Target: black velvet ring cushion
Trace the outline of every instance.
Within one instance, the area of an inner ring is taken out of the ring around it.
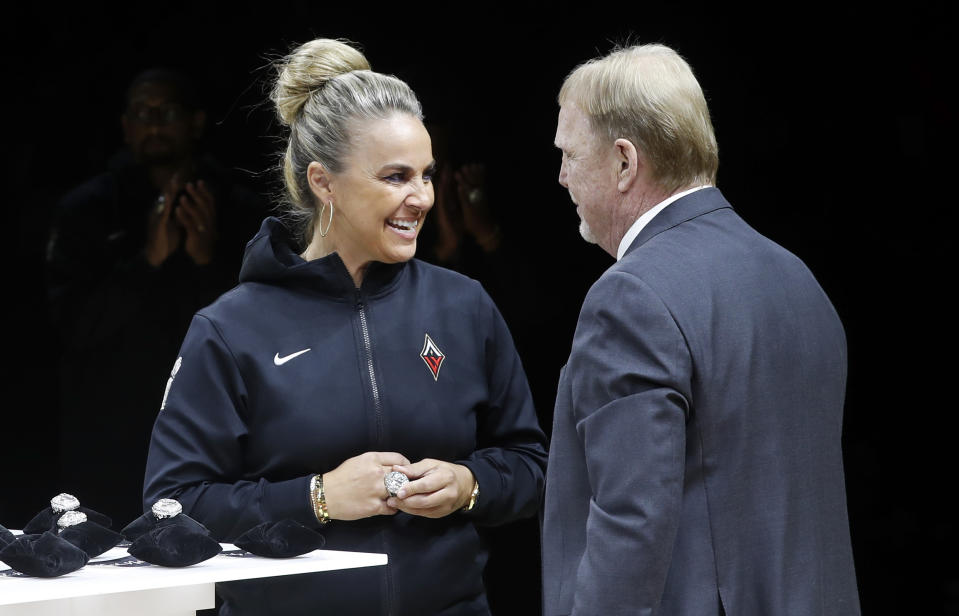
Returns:
[[[39,512],[24,526],[23,530],[24,534],[38,534],[48,531],[56,532],[57,528],[56,523],[63,512],[55,512],[49,506]],[[112,527],[113,522],[110,517],[96,511],[83,506],[81,506],[76,510],[85,514],[88,521],[94,522],[106,528]]]
[[[206,532],[202,532],[184,525],[168,524],[152,529],[136,538],[128,548],[129,554],[145,562],[167,567],[184,567],[198,563],[213,557],[222,551],[222,546]],[[182,516],[178,515],[168,519],[173,520]]]
[[[0,550],[0,560],[19,572],[36,577],[55,577],[75,571],[86,565],[90,558],[86,552],[52,532],[47,531],[41,534],[29,534],[20,536]]]
[[[123,537],[117,532],[89,520],[66,528],[59,533],[60,537],[84,551],[90,558],[94,558],[119,544]]]
[[[151,511],[148,511],[125,526],[121,531],[122,536],[129,541],[133,542],[142,535],[150,531],[160,527],[171,526],[181,526],[199,533],[211,534],[209,530],[199,522],[183,513],[167,518],[158,519]]]
[[[291,519],[285,519],[274,523],[270,522],[264,522],[248,530],[235,540],[234,544],[238,547],[259,556],[274,558],[288,558],[301,555],[323,547],[325,543],[325,536]]]
[[[1,549],[10,543],[15,540],[15,535],[7,529],[0,524],[0,549]]]

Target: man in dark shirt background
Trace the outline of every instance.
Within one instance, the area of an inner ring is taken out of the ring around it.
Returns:
[[[196,89],[186,74],[166,69],[150,69],[135,77],[127,91],[122,123],[125,146],[110,160],[107,170],[66,193],[57,205],[46,251],[48,299],[59,351],[60,488],[77,496],[82,504],[112,516],[118,528],[139,515],[143,468],[150,431],[180,344],[193,313],[235,285],[245,243],[252,238],[266,212],[261,200],[202,147],[206,115]]]

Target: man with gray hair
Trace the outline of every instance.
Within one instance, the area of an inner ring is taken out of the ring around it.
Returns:
[[[808,268],[797,257],[752,229],[715,188],[718,151],[704,95],[688,64],[673,50],[660,44],[621,48],[577,67],[562,85],[555,145],[563,152],[559,181],[568,190],[581,219],[581,234],[617,259],[588,292],[578,320],[570,355],[559,381],[548,466],[543,531],[544,615],[850,615],[860,611],[848,525],[841,445],[847,357],[844,330],[836,311]]]

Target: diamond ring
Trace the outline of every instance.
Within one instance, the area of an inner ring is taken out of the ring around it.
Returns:
[[[151,511],[158,520],[173,517],[182,512],[182,506],[177,500],[171,499],[160,499],[153,504]]]
[[[76,510],[80,504],[78,499],[73,495],[66,493],[61,493],[51,499],[50,502],[52,510],[56,513],[61,513]]]
[[[400,489],[410,481],[404,473],[397,471],[391,471],[385,475],[384,482],[389,495],[395,497]]]
[[[61,531],[65,528],[79,524],[87,521],[87,517],[85,513],[77,511],[66,511],[57,521],[57,526]]]

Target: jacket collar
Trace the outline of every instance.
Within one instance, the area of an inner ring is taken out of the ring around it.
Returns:
[[[262,282],[279,286],[300,287],[338,298],[351,299],[357,297],[357,290],[345,265],[337,253],[333,253],[323,258],[307,261],[294,252],[290,230],[278,218],[268,217],[263,223],[259,232],[247,245],[240,276],[240,282]],[[388,293],[396,286],[405,270],[406,263],[387,264],[373,261],[368,268],[359,292],[361,297],[374,297]]]
[[[624,257],[656,235],[671,228],[704,214],[720,209],[732,207],[717,188],[711,187],[694,192],[675,201],[660,212],[648,223],[625,251]]]

